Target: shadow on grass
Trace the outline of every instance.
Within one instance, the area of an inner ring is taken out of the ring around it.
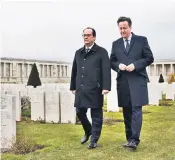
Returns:
[[[103,124],[106,125],[114,125],[118,123],[119,123],[123,122],[122,123],[125,121],[121,119],[117,119],[105,117],[103,120]]]
[[[104,119],[103,117],[103,124],[106,125],[114,125],[118,123],[125,122],[123,120],[119,119],[117,119],[105,117]],[[82,122],[78,121],[77,120],[76,125],[81,125],[81,123]]]

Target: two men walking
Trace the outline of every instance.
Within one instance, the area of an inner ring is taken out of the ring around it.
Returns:
[[[138,36],[131,32],[132,22],[130,18],[126,17],[120,17],[117,22],[121,37],[112,43],[112,48],[111,53],[109,58],[107,51],[102,47],[98,46],[95,42],[96,36],[96,31],[92,28],[89,27],[83,30],[84,46],[76,51],[73,63],[71,79],[70,89],[75,95],[75,103],[76,111],[77,115],[81,122],[85,133],[81,140],[82,144],[87,142],[91,135],[90,143],[88,147],[89,149],[96,148],[101,132],[103,120],[103,114],[102,110],[103,102],[104,95],[108,93],[111,89],[111,67],[117,74],[117,85],[118,101],[119,107],[123,107],[123,113],[125,128],[126,138],[127,142],[123,146],[136,149],[140,141],[140,135],[142,123],[142,106],[148,104],[148,91],[147,86],[148,78],[146,70],[146,67],[151,64],[154,60],[152,52],[148,44],[147,38],[142,36]],[[88,108],[92,108],[91,109],[92,126],[87,118],[86,113]]]

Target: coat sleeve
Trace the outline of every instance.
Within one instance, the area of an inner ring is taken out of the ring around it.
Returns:
[[[102,51],[101,66],[102,70],[101,74],[102,72],[102,89],[105,90],[109,90],[110,92],[111,88],[111,69],[110,62],[108,54],[108,53],[104,48],[104,51]]]
[[[111,67],[114,71],[118,72],[119,70],[119,63],[116,57],[115,52],[114,46],[115,42],[113,42],[112,45],[111,53],[110,57],[110,61]]]
[[[149,65],[154,62],[154,58],[152,52],[150,48],[146,37],[143,37],[144,43],[143,41],[144,45],[143,43],[143,48],[142,52],[143,58],[138,60],[133,63],[135,67],[135,70],[139,72],[140,71],[144,69]]]
[[[76,90],[76,82],[77,70],[76,57],[76,52],[74,58],[73,62],[71,76],[70,88],[71,92],[72,90]]]

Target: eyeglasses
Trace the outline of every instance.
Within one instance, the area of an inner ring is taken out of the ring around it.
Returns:
[[[82,37],[88,37],[92,36],[92,34],[83,34]]]

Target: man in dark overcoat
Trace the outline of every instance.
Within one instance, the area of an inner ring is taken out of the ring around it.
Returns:
[[[104,95],[110,91],[111,87],[111,71],[110,62],[109,58],[108,53],[105,49],[99,46],[95,43],[96,35],[96,31],[92,28],[88,27],[83,30],[84,46],[76,51],[73,62],[71,78],[70,90],[75,94],[75,101],[74,105],[76,108],[76,112],[77,116],[81,122],[85,133],[81,140],[82,144],[88,141],[89,137],[91,136],[90,140],[90,144],[88,146],[89,149],[95,148],[98,146],[97,143],[101,134],[103,118],[103,111],[102,111]],[[89,107],[91,110],[92,126],[89,121],[86,114]]]
[[[126,17],[120,17],[117,22],[121,36],[118,40],[114,41],[112,45],[112,49],[110,57],[111,65],[112,69],[117,72],[117,85],[118,101],[119,107],[123,107],[123,112],[125,128],[127,143],[123,146],[136,149],[140,141],[140,135],[142,123],[142,106],[148,104],[148,91],[147,87],[148,77],[146,70],[146,67],[151,64],[154,60],[153,55],[148,43],[147,38],[142,36],[138,36],[131,32],[132,22],[130,18]]]

